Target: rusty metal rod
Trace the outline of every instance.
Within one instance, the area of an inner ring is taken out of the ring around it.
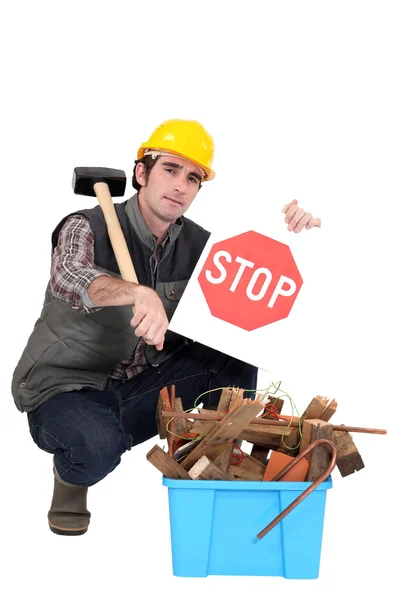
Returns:
[[[205,413],[188,413],[172,411],[162,411],[160,415],[167,417],[187,418],[186,419],[219,421],[226,416],[226,413],[220,413],[216,412],[215,414]],[[290,427],[298,427],[299,421],[298,417],[292,417],[278,414],[276,419],[255,418],[250,421],[250,424],[267,425],[278,426],[282,427],[291,420]],[[387,430],[339,425],[333,425],[333,430],[338,431],[357,432],[364,433],[379,434],[383,435],[387,434]]]
[[[331,450],[331,460],[327,468],[321,476],[314,482],[300,495],[285,509],[262,530],[257,534],[257,538],[261,539],[274,527],[290,512],[307,496],[322,482],[326,479],[336,466],[337,450],[335,445],[329,440],[321,439],[314,441],[309,445],[295,458],[274,477],[272,481],[278,481],[307,454],[317,445],[325,444],[329,446]]]

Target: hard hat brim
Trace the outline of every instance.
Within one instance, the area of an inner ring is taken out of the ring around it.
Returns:
[[[205,172],[205,176],[204,181],[209,181],[215,178],[215,172],[211,169],[197,162],[192,159],[187,157],[182,154],[173,151],[168,149],[155,148],[146,145],[142,145],[139,149],[137,155],[137,159],[140,160],[143,158],[146,150],[154,150],[159,151],[163,153],[177,156],[192,163]]]

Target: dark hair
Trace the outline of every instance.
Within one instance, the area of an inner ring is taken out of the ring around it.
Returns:
[[[160,154],[154,158],[150,155],[146,155],[141,159],[135,161],[135,165],[133,170],[132,183],[133,188],[139,192],[142,186],[138,182],[136,178],[136,168],[139,163],[142,163],[145,167],[145,181],[146,185],[147,185],[152,168],[154,167],[157,161],[160,157]],[[199,191],[202,186],[202,182],[199,182]]]
[[[150,173],[152,169],[158,160],[159,156],[157,156],[153,159],[152,155],[148,155],[140,159],[135,161],[135,165],[133,170],[132,183],[133,188],[139,192],[142,186],[138,182],[136,178],[136,168],[139,163],[142,163],[145,167],[146,172],[145,173],[145,181],[147,186]]]

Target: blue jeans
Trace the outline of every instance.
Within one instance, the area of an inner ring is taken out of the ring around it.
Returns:
[[[175,384],[177,397],[181,398],[185,410],[193,407],[197,397],[205,391],[220,387],[235,386],[254,391],[257,383],[257,368],[197,343],[191,343],[169,360],[156,367],[149,367],[131,380],[124,382],[109,379],[104,390],[87,389],[56,394],[27,415],[31,434],[36,444],[42,449],[53,454],[56,468],[62,479],[76,485],[91,486],[105,477],[118,465],[124,452],[158,434],[155,416],[160,389]],[[203,395],[198,401],[206,405],[217,406],[221,391]]]

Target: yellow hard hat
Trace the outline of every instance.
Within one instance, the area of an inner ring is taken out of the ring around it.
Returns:
[[[147,142],[142,143],[138,151],[137,158],[142,159],[147,149],[158,150],[177,155],[194,163],[204,170],[205,174],[205,180],[212,180],[215,176],[215,172],[211,169],[214,153],[214,144],[213,139],[210,135],[199,122],[192,120],[171,119],[164,122],[154,130]]]

